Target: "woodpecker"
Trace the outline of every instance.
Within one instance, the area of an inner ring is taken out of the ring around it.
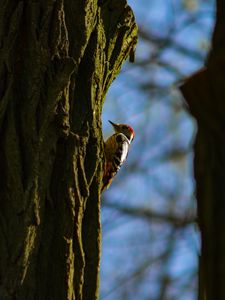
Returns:
[[[106,141],[104,145],[106,163],[105,164],[104,176],[103,177],[102,191],[109,187],[111,183],[113,178],[119,170],[122,165],[126,160],[130,146],[130,145],[133,140],[135,135],[133,129],[129,125],[123,124],[116,124],[110,121],[109,120],[114,129],[115,133],[109,137]]]

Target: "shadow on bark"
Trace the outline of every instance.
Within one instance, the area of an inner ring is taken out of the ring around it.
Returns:
[[[100,216],[100,192],[104,157],[101,127],[101,113],[106,92],[119,71],[124,60],[133,53],[137,38],[137,29],[132,11],[125,1],[71,1],[67,0],[45,1],[27,1],[5,0],[0,13],[0,168],[1,172],[0,193],[0,299],[98,299],[98,291],[101,235]]]

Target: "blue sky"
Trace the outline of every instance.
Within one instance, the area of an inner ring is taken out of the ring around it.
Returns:
[[[104,193],[102,213],[103,240],[102,245],[101,278],[100,300],[159,300],[164,278],[169,278],[164,299],[191,300],[196,298],[197,279],[196,275],[200,243],[197,226],[192,224],[182,227],[152,218],[148,218],[121,213],[119,207],[134,208],[138,210],[148,210],[156,214],[169,214],[181,218],[187,218],[195,215],[196,208],[194,190],[195,185],[193,177],[193,142],[197,128],[197,124],[189,114],[184,100],[179,92],[177,83],[204,65],[204,60],[210,47],[210,39],[213,27],[214,17],[214,1],[174,0],[128,1],[134,10],[138,26],[153,38],[147,41],[140,38],[136,53],[136,64],[126,63],[121,72],[110,88],[104,107],[102,122],[105,138],[113,132],[108,120],[120,123],[128,123],[134,127],[136,135],[126,163],[121,169],[109,190]],[[168,44],[159,45],[155,40],[169,40]],[[107,202],[112,206],[107,208]]]

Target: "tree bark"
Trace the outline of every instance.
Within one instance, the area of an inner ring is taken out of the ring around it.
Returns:
[[[2,0],[0,14],[0,299],[81,299],[85,300],[98,299],[99,269],[101,236],[100,217],[100,192],[104,158],[101,125],[101,112],[107,90],[119,71],[122,63],[133,51],[137,38],[137,29],[132,11],[124,0],[99,1],[95,0],[50,0],[34,1]]]
[[[198,127],[194,150],[194,166],[197,191],[198,216],[201,233],[202,243],[202,248],[200,261],[199,296],[200,300],[225,300],[225,192],[225,177],[224,173],[225,165],[225,142],[224,138],[225,118],[225,32],[225,6],[224,1],[217,0],[217,19],[212,41],[212,49],[210,53],[206,64],[206,68],[197,73],[185,83],[181,89],[189,105],[191,113],[197,119]]]

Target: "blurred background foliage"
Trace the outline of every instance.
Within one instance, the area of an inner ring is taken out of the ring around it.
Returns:
[[[196,206],[194,197],[193,160],[193,143],[197,126],[195,122],[188,113],[188,109],[179,91],[179,84],[188,76],[202,67],[209,51],[211,36],[214,24],[215,4],[213,0],[130,0],[129,4],[133,8],[139,28],[139,40],[136,51],[136,59],[134,64],[127,62],[111,87],[103,111],[103,126],[105,138],[113,133],[108,118],[114,122],[130,124],[134,128],[136,135],[126,163],[119,172],[109,190],[104,193],[102,200],[102,223],[103,235],[102,248],[100,300],[190,300],[197,299],[198,271],[198,261],[200,242],[196,219]]]

